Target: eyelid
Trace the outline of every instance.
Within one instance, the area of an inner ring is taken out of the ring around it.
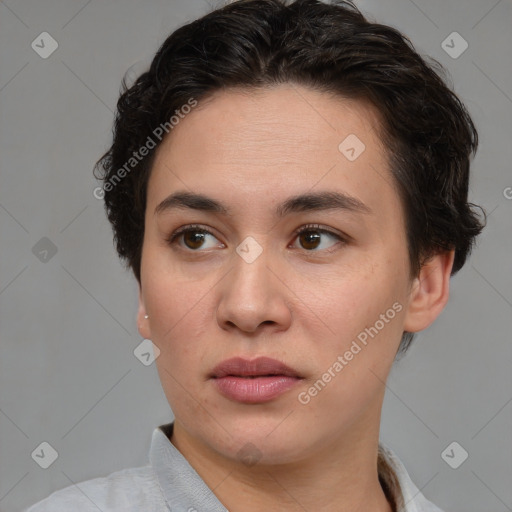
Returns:
[[[338,237],[341,239],[348,240],[348,236],[344,234],[326,226],[323,226],[319,224],[307,224],[298,228],[293,232],[294,236],[298,236],[300,234],[305,231],[317,231],[321,232],[326,233],[333,236]]]

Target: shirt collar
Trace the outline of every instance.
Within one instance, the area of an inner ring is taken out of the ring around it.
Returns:
[[[228,512],[227,510],[185,458],[170,441],[173,428],[173,422],[156,428],[153,432],[149,458],[165,498],[170,508],[174,511],[187,511],[195,509],[202,512]]]

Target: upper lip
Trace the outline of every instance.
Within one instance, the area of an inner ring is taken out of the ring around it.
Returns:
[[[300,377],[297,372],[280,361],[266,357],[260,357],[250,360],[239,357],[235,357],[226,360],[217,365],[212,372],[211,377],[216,378],[224,377],[229,375],[246,377],[253,376],[258,376],[281,375],[295,377]]]

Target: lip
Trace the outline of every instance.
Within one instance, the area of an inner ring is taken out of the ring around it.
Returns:
[[[210,377],[217,390],[225,397],[234,401],[249,404],[265,403],[281,395],[293,387],[303,378],[294,370],[280,361],[266,357],[261,357],[251,360],[236,357],[224,361],[215,367]]]

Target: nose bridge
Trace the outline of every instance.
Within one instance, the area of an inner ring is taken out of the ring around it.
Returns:
[[[239,328],[246,331],[253,331],[264,322],[271,322],[284,325],[289,322],[290,314],[287,304],[286,295],[286,287],[281,284],[272,267],[273,258],[270,249],[261,245],[254,238],[248,237],[237,247],[233,260],[233,267],[226,277],[220,299],[218,310],[218,321],[220,325],[235,325]]]
[[[242,300],[245,294],[251,294],[251,300],[256,300],[257,296],[261,297],[268,293],[268,287],[272,286],[271,279],[272,272],[269,269],[270,251],[268,247],[265,247],[249,235],[239,245],[236,249],[236,256],[234,259],[234,268],[232,274],[233,283],[232,286],[239,287],[240,295]]]

